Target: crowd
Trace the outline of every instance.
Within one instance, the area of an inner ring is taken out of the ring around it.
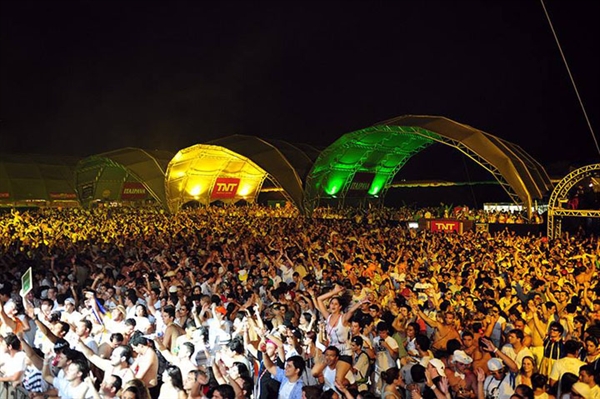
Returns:
[[[273,209],[252,206],[243,208],[198,208],[169,215],[157,209],[104,208],[90,211],[77,209],[3,213],[0,217],[0,380],[27,392],[32,399],[144,398],[284,399],[315,398],[458,399],[599,399],[600,327],[599,243],[595,238],[565,235],[558,239],[501,232],[434,233],[403,228],[389,210],[370,209],[350,217],[305,218],[288,208]],[[22,274],[31,266],[33,290],[20,292]]]
[[[536,211],[534,211],[529,221],[528,216],[525,211],[482,210],[473,209],[466,206],[454,206],[441,203],[440,206],[434,207],[418,208],[406,206],[398,208],[393,208],[383,207],[372,210],[365,211],[364,209],[347,207],[342,209],[325,207],[317,208],[314,212],[315,217],[319,218],[342,219],[353,219],[357,222],[362,222],[371,223],[380,219],[391,221],[408,222],[422,219],[445,219],[468,220],[477,223],[522,224],[542,224],[544,221],[542,216]]]

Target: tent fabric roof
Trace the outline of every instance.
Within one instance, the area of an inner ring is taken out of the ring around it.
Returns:
[[[437,142],[452,146],[467,155],[493,174],[512,198],[530,207],[534,198],[541,198],[553,187],[543,167],[517,145],[471,127],[440,116],[419,116],[409,115],[388,120],[365,129],[345,134],[323,151],[311,170],[306,180],[305,190],[306,194],[305,207],[312,210],[319,198],[345,197],[353,187],[368,185],[362,195],[379,196],[384,195],[395,175],[410,158],[430,145]]]
[[[303,195],[302,180],[298,172],[290,161],[284,156],[283,151],[288,152],[287,149],[281,150],[277,148],[276,143],[272,144],[255,136],[237,135],[233,135],[211,141],[205,144],[221,146],[246,157],[251,160],[268,173],[271,179],[283,189],[298,208],[303,210]]]
[[[202,144],[198,144],[180,150],[169,164],[166,176],[166,191],[169,211],[176,212],[187,203],[194,202],[205,205],[218,201],[226,203],[236,203],[243,200],[253,202],[257,196],[267,176],[267,172],[254,163],[251,159],[221,146]]]
[[[3,200],[19,201],[24,200],[41,200],[76,199],[74,183],[74,168],[80,158],[64,156],[54,156],[27,154],[9,155],[4,153],[0,157],[0,192]]]
[[[546,193],[552,189],[552,184],[544,168],[528,154],[518,146],[480,130],[444,117],[436,116],[421,116],[407,115],[382,122],[375,125],[420,127],[450,140],[456,141],[494,167],[506,181],[525,205],[531,206],[533,199],[541,199]]]
[[[94,155],[84,159],[78,164],[77,169],[80,170],[87,168],[94,164],[99,165],[105,163],[113,165],[118,165],[126,170],[141,183],[145,186],[149,193],[162,205],[166,207],[165,182],[165,177],[167,166],[174,154],[168,151],[156,150],[146,150],[130,147],[125,148]]]

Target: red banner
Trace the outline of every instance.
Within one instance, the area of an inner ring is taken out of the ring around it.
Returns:
[[[9,198],[10,196],[9,192],[0,192],[0,198]]]
[[[121,198],[123,200],[142,200],[147,198],[148,194],[147,190],[142,183],[136,182],[125,182],[122,189]]]
[[[221,178],[217,178],[212,190],[211,195],[211,199],[229,199],[234,198],[237,192],[239,186],[240,180],[239,178],[223,178],[219,177]]]
[[[454,220],[431,220],[430,225],[431,231],[436,232],[461,232],[461,222]]]

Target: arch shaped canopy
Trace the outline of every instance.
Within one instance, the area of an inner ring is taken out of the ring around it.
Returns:
[[[412,156],[435,143],[441,143],[452,147],[465,154],[491,173],[502,186],[515,203],[520,203],[530,209],[534,199],[542,198],[552,187],[550,179],[542,166],[523,150],[519,146],[469,126],[438,116],[417,116],[409,115],[388,120],[365,129],[345,134],[322,152],[308,175],[305,188],[306,194],[305,206],[309,211],[317,207],[321,199],[356,197],[383,197],[393,178]]]
[[[146,150],[129,147],[87,157],[78,163],[75,172],[75,180],[77,192],[81,203],[86,206],[93,200],[103,199],[117,201],[139,201],[149,199],[153,199],[162,206],[166,206],[166,199],[164,182],[167,165],[174,155],[170,152],[159,150]]]
[[[309,169],[310,156],[304,149],[302,155],[298,154],[289,159],[283,153],[290,153],[291,144],[285,143],[279,150],[277,142],[269,142],[254,136],[238,135],[233,135],[226,137],[211,141],[206,144],[218,145],[243,156],[249,159],[261,168],[267,172],[269,181],[276,187],[280,187],[283,189],[282,193],[297,207],[302,211],[303,209],[303,198],[304,194],[302,186],[302,180],[300,176],[302,169]]]
[[[65,201],[77,201],[73,178],[75,166],[80,158],[63,156],[53,156],[29,154],[14,155],[4,154],[0,156],[0,201],[9,203],[48,201],[46,202]]]
[[[171,212],[176,212],[185,204],[192,201],[205,205],[218,201],[226,203],[233,203],[243,200],[250,202],[254,202],[268,174],[265,170],[248,158],[220,146],[202,144],[198,144],[179,151],[168,165],[166,177],[166,190],[168,206]]]

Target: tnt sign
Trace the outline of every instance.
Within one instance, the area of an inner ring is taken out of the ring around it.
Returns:
[[[461,232],[461,225],[459,221],[445,220],[432,220],[431,223],[431,231],[438,232]]]
[[[234,198],[237,192],[239,186],[240,180],[239,178],[217,178],[211,194],[211,199],[229,199]]]

